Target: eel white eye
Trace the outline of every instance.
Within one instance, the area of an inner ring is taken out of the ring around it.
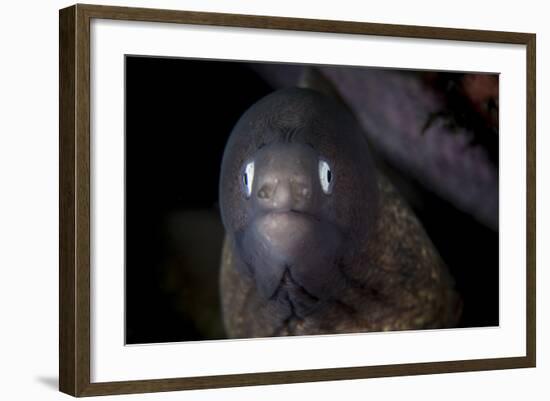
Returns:
[[[328,163],[324,160],[319,160],[319,176],[322,189],[325,194],[329,194],[332,192],[333,180],[332,172],[330,167]]]
[[[247,163],[242,176],[243,187],[247,198],[251,196],[254,176],[254,161]]]

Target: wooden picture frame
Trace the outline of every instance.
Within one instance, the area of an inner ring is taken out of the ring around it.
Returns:
[[[534,367],[536,359],[535,266],[535,56],[536,38],[534,34],[336,21],[148,9],[87,5],[80,4],[60,10],[59,20],[60,34],[60,149],[60,268],[59,385],[60,391],[75,396],[86,396],[242,386],[411,375]],[[90,375],[91,354],[90,311],[90,121],[90,25],[91,19],[101,19],[266,29],[449,40],[517,44],[526,46],[527,94],[526,142],[527,146],[526,239],[526,356],[511,357],[387,365],[270,372],[109,382],[91,382]]]

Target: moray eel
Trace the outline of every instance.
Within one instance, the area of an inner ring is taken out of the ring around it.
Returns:
[[[419,222],[392,185],[377,170],[371,158],[365,137],[354,117],[340,101],[310,89],[293,88],[276,91],[255,103],[241,117],[231,133],[223,156],[219,188],[221,216],[227,234],[222,253],[220,282],[224,323],[228,336],[233,338],[323,334],[452,327],[457,324],[462,306],[448,270]]]

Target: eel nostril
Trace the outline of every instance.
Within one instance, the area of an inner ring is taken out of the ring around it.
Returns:
[[[262,200],[268,200],[272,198],[276,189],[277,185],[277,181],[272,181],[274,182],[264,182],[260,187],[257,193],[257,197]]]
[[[298,200],[306,200],[310,198],[311,194],[310,188],[309,188],[307,184],[301,183],[297,183],[295,182],[293,186],[293,194],[295,199]]]
[[[302,181],[291,178],[287,180],[273,179],[266,182],[261,185],[256,193],[257,198],[265,207],[282,208],[290,208],[296,206],[302,205],[306,202],[308,202],[312,195],[311,189],[307,182]]]

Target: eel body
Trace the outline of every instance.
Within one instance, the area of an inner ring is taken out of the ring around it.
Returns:
[[[339,102],[314,90],[293,88],[276,91],[254,104],[241,118],[231,134],[224,155],[220,180],[220,206],[226,237],[223,248],[220,284],[224,322],[228,336],[233,338],[325,334],[455,327],[460,316],[461,303],[448,270],[415,215],[392,185],[377,169],[371,158],[366,140],[353,115]]]

